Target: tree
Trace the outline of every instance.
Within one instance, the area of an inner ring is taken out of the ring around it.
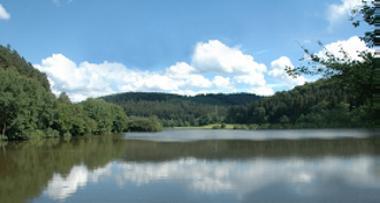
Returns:
[[[8,139],[24,139],[35,136],[42,136],[44,135],[41,130],[47,129],[50,125],[50,121],[53,115],[54,96],[49,92],[37,81],[24,76],[12,69],[0,69],[0,124],[1,134],[5,135]]]
[[[303,47],[306,56],[304,59],[305,65],[293,69],[289,67],[287,69],[288,74],[292,76],[297,76],[301,74],[312,75],[320,75],[325,78],[330,79],[335,83],[334,88],[344,90],[348,97],[349,109],[354,110],[364,105],[368,105],[369,106],[367,114],[371,114],[373,118],[376,116],[373,110],[374,102],[374,97],[376,86],[376,69],[379,65],[379,61],[371,51],[363,51],[360,55],[360,59],[350,59],[344,49],[339,50],[344,57],[338,57],[325,48],[322,43],[319,43],[325,54],[315,53]],[[373,28],[376,21],[375,9],[374,1],[363,1],[363,5],[360,9],[352,10],[353,14],[358,14],[351,19],[355,27],[359,26],[361,23],[365,23]],[[365,33],[362,39],[366,42],[369,47],[373,46],[376,39],[375,36],[375,32],[372,30]]]
[[[254,120],[253,119],[253,123],[256,123],[261,124],[266,122],[266,111],[264,107],[260,106],[261,107],[254,107],[253,111],[253,115],[252,116]]]
[[[71,102],[69,96],[64,92],[63,92],[59,95],[58,100],[58,101],[64,103],[71,104]]]
[[[117,105],[111,104],[109,104],[110,106],[113,117],[112,122],[113,120],[112,127],[112,132],[117,133],[123,132],[126,131],[127,127],[127,116],[124,111],[123,108]]]
[[[155,117],[144,118],[140,117],[131,117],[133,118],[129,118],[127,122],[127,127],[128,131],[153,132],[161,131],[162,127],[158,119]]]
[[[50,91],[50,86],[47,78],[45,74],[34,68],[31,63],[28,62],[22,57],[17,53],[17,51],[11,49],[9,45],[5,47],[5,46],[0,45],[0,69],[11,69],[28,78],[33,79],[39,82],[46,90]]]
[[[378,14],[376,17],[376,4],[380,4],[378,0],[370,0],[368,1],[362,0],[362,6],[358,8],[356,8],[351,11],[352,15],[350,19],[354,27],[357,27],[364,23],[370,26],[372,30],[365,32],[364,37],[363,35],[362,39],[367,42],[368,46],[372,47],[375,45],[376,35],[376,31],[372,29],[374,25],[379,22],[379,19]]]
[[[104,134],[113,132],[117,133],[122,132],[126,129],[126,122],[127,118],[125,113],[122,108],[114,104],[108,103],[101,99],[88,99],[80,104],[88,117],[96,122],[96,127],[92,133],[99,134]]]

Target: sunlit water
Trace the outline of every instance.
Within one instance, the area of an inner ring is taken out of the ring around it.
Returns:
[[[185,141],[208,140],[256,140],[290,139],[311,139],[315,138],[322,139],[355,138],[364,138],[375,135],[375,134],[380,135],[378,132],[371,130],[339,129],[332,129],[310,130],[258,130],[254,131],[246,130],[232,130],[228,129],[224,130],[222,129],[218,130],[208,129],[196,129],[187,128],[183,129],[177,129],[164,131],[156,133],[126,133],[126,139],[146,140],[161,141],[176,141],[181,142]]]
[[[48,140],[4,145],[0,154],[0,202],[380,202],[380,140],[376,131],[356,130],[278,130],[256,131],[208,130],[173,130],[159,133],[129,133],[121,137],[111,136],[79,139],[68,141]]]

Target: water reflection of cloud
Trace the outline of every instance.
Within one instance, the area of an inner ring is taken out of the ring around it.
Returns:
[[[333,180],[339,180],[349,184],[361,187],[368,187],[380,189],[380,177],[376,170],[377,159],[363,156],[348,159],[336,158],[324,158],[311,160],[307,160],[295,158],[291,159],[278,159],[228,160],[201,160],[193,158],[185,158],[177,160],[161,162],[112,162],[102,168],[94,170],[89,170],[83,165],[73,167],[68,175],[64,177],[59,174],[55,174],[49,183],[46,192],[49,197],[55,199],[64,199],[74,193],[80,188],[84,187],[88,184],[96,184],[104,179],[111,180],[122,188],[130,184],[141,187],[153,183],[167,181],[171,181],[182,185],[190,190],[205,193],[229,193],[241,198],[245,194],[251,194],[273,184],[282,184],[293,190],[295,194],[305,195],[312,194],[321,190],[325,186]]]
[[[111,169],[112,164],[110,164],[102,168],[96,169],[92,171],[89,171],[86,166],[82,165],[74,166],[71,170],[68,175],[64,177],[60,174],[54,174],[52,179],[50,180],[46,189],[45,194],[53,199],[57,200],[61,200],[66,198],[77,191],[80,188],[86,186],[89,181],[94,183],[98,182],[100,178],[111,174],[112,170]]]
[[[86,167],[82,166],[74,166],[67,177],[63,177],[59,174],[54,174],[52,179],[49,183],[46,191],[47,195],[54,198],[55,199],[63,199],[75,192],[76,192],[79,187],[83,187],[87,184],[88,176],[88,171]]]

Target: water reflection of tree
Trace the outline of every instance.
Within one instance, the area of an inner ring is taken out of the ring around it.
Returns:
[[[85,139],[80,139],[69,141],[61,141],[57,139],[39,140],[35,140],[28,142],[18,144],[14,143],[8,144],[4,150],[0,152],[0,175],[1,179],[0,184],[0,202],[24,202],[32,199],[40,194],[44,189],[54,173],[58,173],[67,175],[72,167],[82,163],[90,169],[94,169],[106,165],[110,160],[117,159],[123,155],[123,148],[120,141],[119,143],[115,137],[109,137],[105,136]]]
[[[306,158],[312,158],[326,156],[347,156],[361,154],[380,154],[380,138],[373,138],[365,139],[355,139],[349,138],[328,140],[330,139],[314,139],[292,140],[271,140],[261,141],[239,140],[209,140],[190,142],[160,142],[132,140],[125,143],[125,155],[124,159],[128,161],[156,161],[171,160],[186,157],[193,157],[203,159],[242,159],[259,157],[276,158],[294,156]]]

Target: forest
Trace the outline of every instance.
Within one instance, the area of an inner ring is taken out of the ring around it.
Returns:
[[[289,91],[278,92],[274,96],[268,97],[261,97],[250,94],[208,94],[192,96],[182,96],[173,94],[159,93],[125,93],[102,97],[104,100],[121,106],[128,115],[143,117],[155,117],[166,127],[179,127],[202,126],[213,124],[231,124],[237,128],[343,128],[374,127],[379,125],[378,120],[375,116],[371,102],[371,91],[355,90],[351,88],[360,88],[347,83],[348,79],[341,76],[335,76],[328,78],[324,78],[315,82],[296,87]],[[370,72],[362,77],[370,77]],[[370,63],[363,68],[371,67]],[[364,78],[360,81],[371,81]],[[367,87],[370,84],[360,84]]]
[[[57,99],[51,90],[46,75],[37,70],[14,50],[9,47],[0,46],[0,133],[1,139],[10,140],[20,140],[34,138],[49,137],[95,135],[101,135],[124,132],[129,130],[128,124],[133,122],[133,128],[137,130],[136,126],[143,125],[139,130],[145,130],[144,126],[146,122],[144,119],[139,119],[135,122],[131,121],[135,118],[128,118],[123,110],[120,106],[106,102],[101,99],[89,99],[83,102],[73,104],[64,92]],[[154,120],[148,120],[156,130],[160,130],[160,124]]]
[[[253,124],[257,124],[257,127],[268,128],[351,128],[374,127],[379,125],[371,106],[369,98],[361,100],[354,96],[350,90],[338,85],[339,79],[333,78],[328,79],[322,79],[315,82],[299,86],[290,91],[280,92],[269,98],[265,98],[246,106],[233,107],[229,109],[225,121],[226,123]]]
[[[209,124],[222,123],[226,117],[228,109],[232,107],[243,106],[247,105],[262,98],[256,95],[247,93],[223,94],[202,94],[194,96],[184,96],[173,94],[159,93],[130,92],[101,97],[106,101],[119,105],[123,108],[128,115],[142,117],[157,117],[165,127],[205,126]]]

